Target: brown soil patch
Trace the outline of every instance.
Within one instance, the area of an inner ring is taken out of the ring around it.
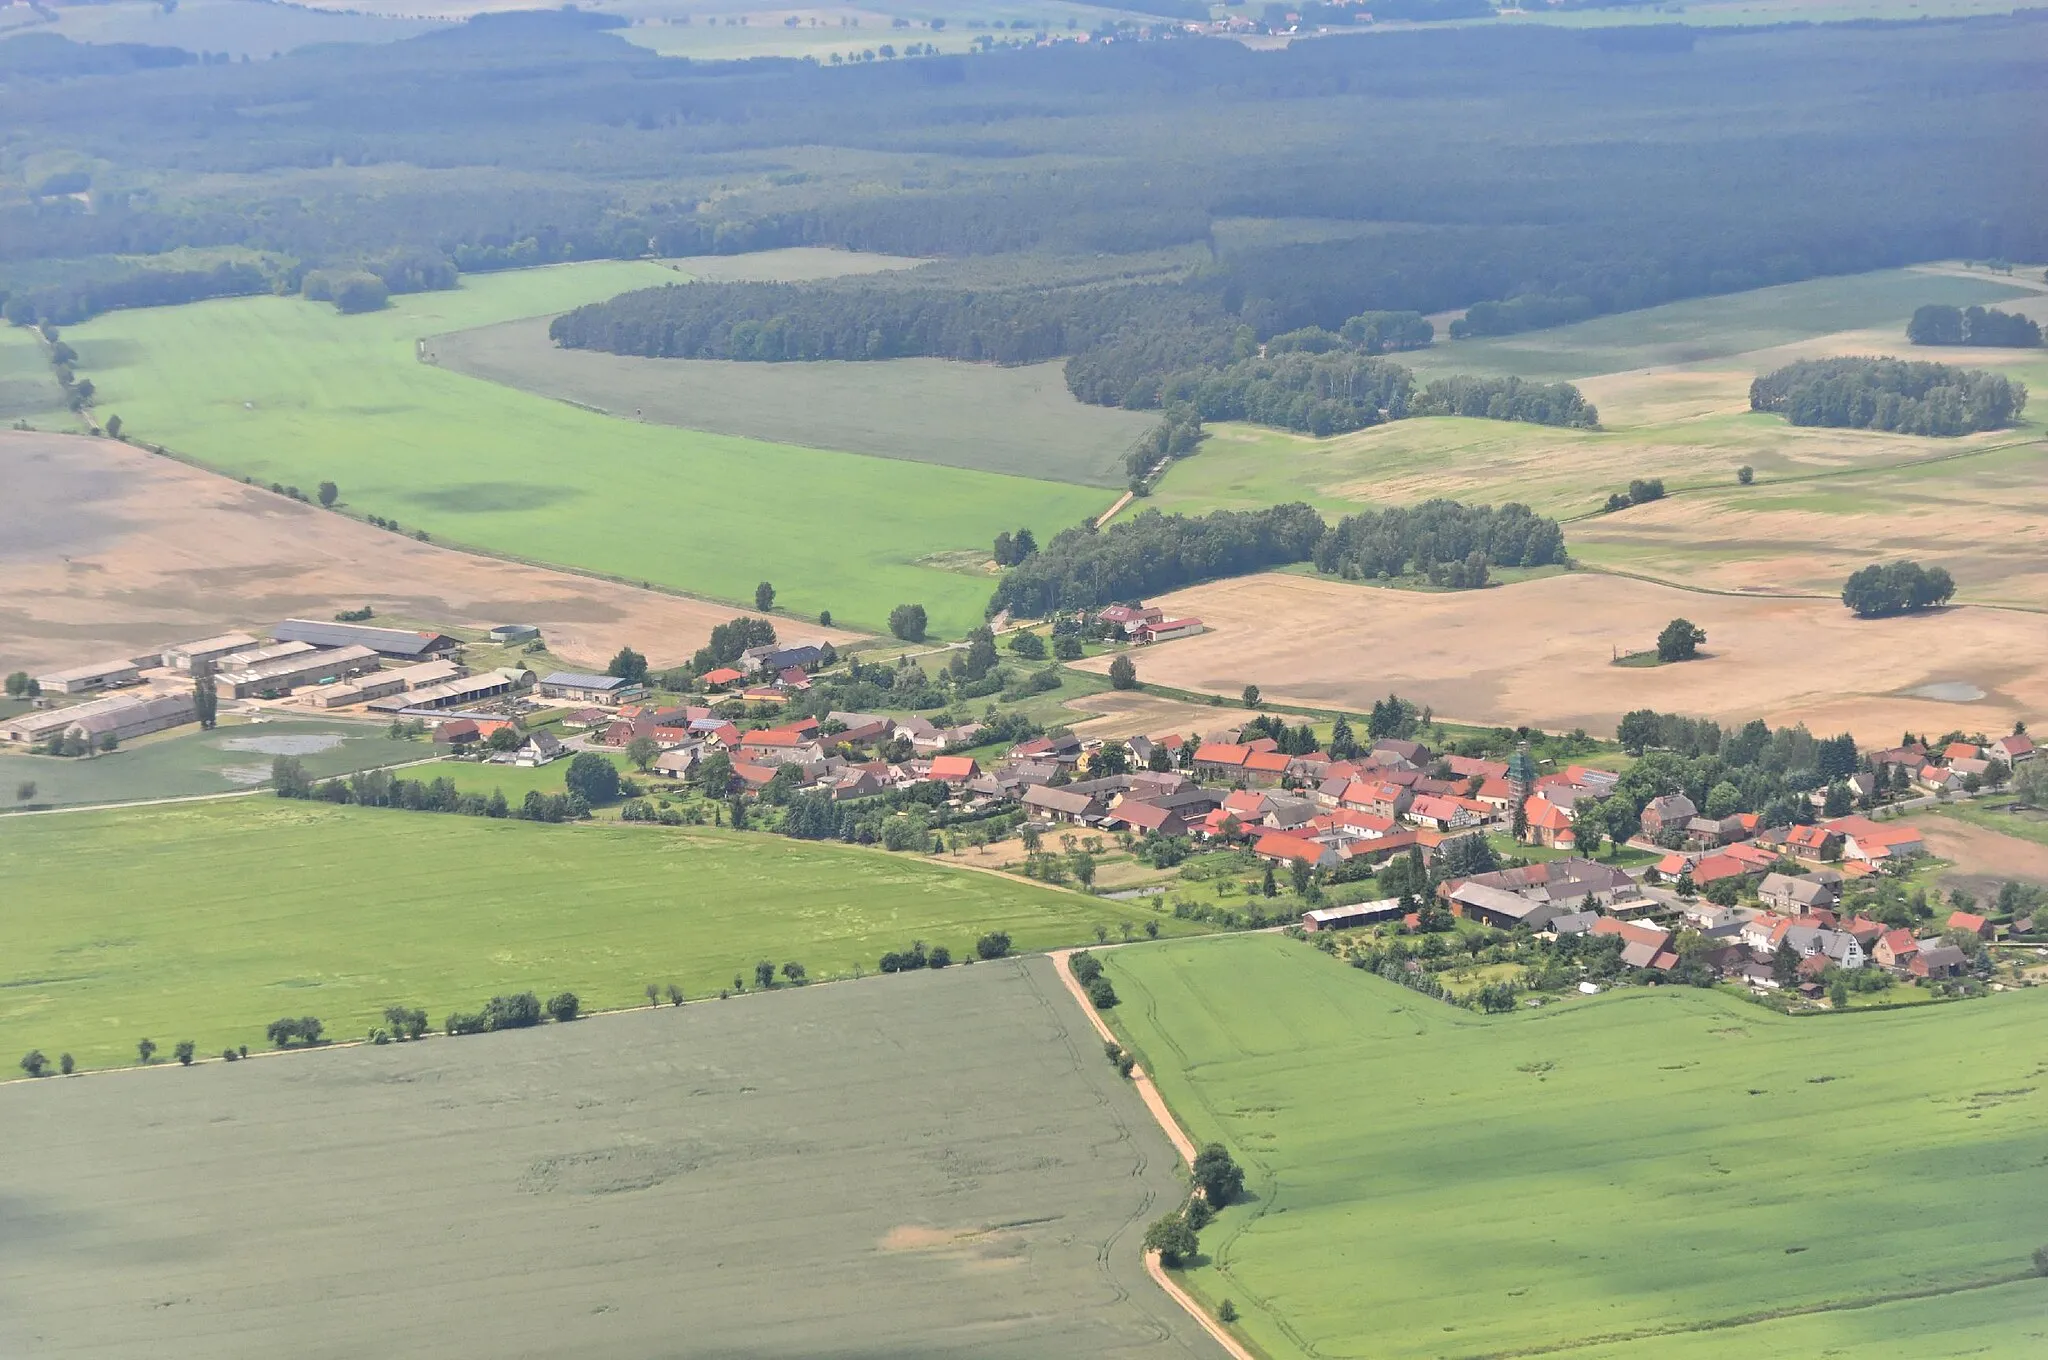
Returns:
[[[1866,740],[1894,740],[1899,730],[1998,729],[2048,708],[2048,633],[2039,616],[1965,607],[1894,620],[1859,621],[1832,600],[1725,597],[1592,573],[1575,573],[1484,591],[1429,594],[1278,574],[1245,577],[1185,590],[1156,601],[1173,614],[1199,615],[1211,632],[1133,653],[1140,680],[1228,696],[1257,683],[1269,700],[1360,709],[1391,690],[1454,720],[1610,733],[1623,713],[1641,706],[1738,722],[1759,716],[1780,724],[1802,721],[1818,733],[1850,730]],[[1648,646],[1665,623],[1682,615],[1708,630],[1707,657],[1693,663],[1641,669],[1612,666],[1613,654]],[[1987,696],[1969,704],[1913,697],[1908,691],[1944,680],[1973,684]],[[1078,664],[1106,671],[1106,657]]]
[[[622,645],[632,644],[659,666],[684,661],[715,626],[743,610],[422,544],[114,441],[12,431],[0,433],[0,636],[6,639],[5,669],[41,670],[237,628],[257,628],[294,614],[322,618],[366,603],[394,626],[483,627],[506,622],[537,623],[555,656],[599,667]],[[860,635],[777,620],[785,633],[845,642]]]
[[[1977,885],[1979,891],[1994,890],[1997,883],[2012,879],[2048,884],[2048,845],[2012,836],[1947,817],[1930,817],[1917,822],[1930,852],[1959,866],[1956,873],[1943,878],[1970,879],[1965,888]]]
[[[1097,715],[1072,724],[1073,730],[1084,739],[1103,737],[1158,736],[1212,732],[1240,724],[1249,714],[1138,691],[1109,691],[1067,701],[1067,709]]]

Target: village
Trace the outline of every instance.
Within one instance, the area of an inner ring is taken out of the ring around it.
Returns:
[[[1988,739],[1906,744],[1860,756],[1857,768],[1803,794],[1782,821],[1661,791],[1613,825],[1622,773],[1593,762],[1535,759],[1527,739],[1480,755],[1469,739],[1435,751],[1418,735],[1355,735],[1342,717],[1326,733],[1261,711],[1212,730],[1089,737],[1011,720],[989,704],[982,718],[830,708],[830,695],[903,670],[839,657],[829,643],[765,641],[655,676],[635,657],[603,674],[499,664],[470,670],[463,657],[486,646],[499,661],[543,649],[537,628],[507,623],[471,644],[444,633],[290,618],[257,635],[237,631],[34,677],[10,676],[10,695],[29,702],[0,725],[0,736],[44,755],[93,756],[180,725],[212,724],[217,705],[256,721],[306,710],[407,728],[457,759],[533,770],[589,751],[636,769],[649,785],[627,782],[626,821],[716,821],[921,850],[1006,845],[1006,866],[1061,881],[1063,858],[1041,850],[1047,837],[1099,849],[1111,837],[1141,865],[1236,862],[1252,898],[1294,900],[1303,936],[1367,930],[1375,940],[1447,929],[1615,943],[1620,981],[1714,980],[1818,1003],[1864,968],[1931,984],[1981,974],[2000,927],[1981,910],[1866,915],[1853,907],[1869,885],[1909,878],[1928,852],[1906,810],[2005,787],[2037,754],[2024,730]],[[1097,646],[1141,648],[1204,631],[1202,621],[1118,603],[1054,630],[1055,647],[1082,632]],[[1417,723],[1392,697],[1385,726],[1412,734]],[[2004,921],[2008,936],[2031,934],[2031,912]],[[1255,906],[1238,923],[1270,925],[1281,918]],[[1011,651],[1045,654],[1034,634]],[[1139,883],[1131,891],[1164,895],[1163,883]]]

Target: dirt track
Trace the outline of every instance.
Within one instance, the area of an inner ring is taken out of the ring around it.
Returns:
[[[1200,616],[1211,632],[1133,652],[1140,680],[1230,696],[1255,683],[1269,700],[1360,708],[1393,691],[1450,719],[1610,734],[1623,712],[1642,707],[1734,721],[1804,722],[1817,733],[1852,731],[1865,741],[1892,741],[1903,730],[2010,730],[2011,721],[2048,712],[2048,620],[2033,614],[1961,607],[1906,619],[1858,620],[1835,601],[1716,596],[1599,574],[1577,573],[1480,591],[1430,594],[1273,573],[1212,583],[1154,600],[1171,614]],[[1651,647],[1660,628],[1682,615],[1709,633],[1703,660],[1640,670],[1611,665],[1614,652]],[[1907,691],[1944,681],[1974,686],[1985,698],[1957,703],[1913,696]],[[1078,664],[1104,672],[1108,656]]]
[[[89,661],[234,628],[261,627],[293,614],[323,618],[367,603],[395,626],[483,627],[508,621],[540,624],[553,654],[598,667],[622,645],[633,645],[658,665],[685,661],[714,627],[742,610],[435,547],[105,439],[0,431],[0,637],[5,639],[0,667],[33,671]],[[788,638],[848,640],[858,635],[778,618]]]

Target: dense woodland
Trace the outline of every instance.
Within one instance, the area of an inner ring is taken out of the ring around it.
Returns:
[[[270,61],[223,65],[20,37],[0,49],[0,288],[13,293],[11,265],[232,245],[279,253],[307,268],[347,269],[402,248],[468,271],[572,259],[820,244],[930,256],[1110,257],[1178,251],[1179,268],[1043,308],[975,300],[983,354],[1070,353],[1140,329],[1176,342],[1141,368],[1149,376],[1226,363],[1241,327],[1260,340],[1369,313],[1468,307],[1463,333],[1488,333],[1803,277],[1946,256],[2033,258],[2048,253],[2044,168],[2030,141],[2048,63],[2048,26],[2028,17],[1914,24],[1582,33],[1546,28],[1382,32],[1258,52],[1214,40],[1094,45],[878,62],[841,70],[796,61],[682,62],[632,47],[588,14],[492,15],[397,45],[313,47]],[[895,290],[867,290],[846,344],[890,343]],[[1224,222],[1276,223],[1270,230],[1218,235]],[[1317,221],[1307,240],[1284,224]]]
[[[1194,518],[1149,510],[1103,531],[1087,525],[1067,530],[1005,574],[988,606],[991,614],[1006,609],[1018,616],[1039,616],[1145,597],[1194,583],[1311,561],[1322,571],[1354,579],[1392,579],[1415,573],[1442,587],[1469,588],[1486,585],[1491,566],[1534,567],[1567,562],[1559,524],[1515,503],[1496,508],[1434,499],[1416,508],[1361,512],[1330,526],[1306,504],[1294,503],[1254,512],[1221,511]]]
[[[2025,385],[2000,374],[1933,363],[1881,358],[1840,358],[1800,361],[1755,379],[1751,389],[1751,409],[1783,414],[1794,425],[1881,429],[1916,435],[1951,436],[2003,427],[2018,417],[2028,399]]]

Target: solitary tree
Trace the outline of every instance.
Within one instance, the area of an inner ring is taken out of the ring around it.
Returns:
[[[48,1067],[48,1060],[40,1050],[32,1050],[20,1060],[20,1067],[30,1077],[38,1078],[44,1076]]]
[[[331,508],[338,499],[338,487],[333,481],[321,481],[317,489],[317,498],[320,505],[324,508]]]
[[[1260,705],[1261,695],[1258,685],[1246,685],[1241,694],[1241,701],[1243,706],[1248,709],[1255,709]]]
[[[597,753],[585,751],[574,757],[565,777],[565,785],[568,792],[579,795],[593,807],[611,802],[619,796],[619,776],[617,768],[609,759]]]
[[[1221,1143],[1211,1143],[1204,1146],[1198,1154],[1191,1170],[1191,1178],[1211,1207],[1220,1208],[1243,1196],[1244,1172],[1235,1163],[1227,1149]]]
[[[195,712],[202,730],[211,730],[216,726],[218,709],[218,697],[215,679],[210,673],[194,678],[194,700]]]
[[[1159,1252],[1161,1264],[1169,1268],[1178,1268],[1186,1264],[1198,1251],[1198,1235],[1182,1213],[1174,1212],[1156,1221],[1147,1229],[1144,1240],[1145,1249]]]
[[[676,984],[670,983],[666,989],[666,996],[672,1007],[679,1007],[685,1000],[684,993]]]
[[[72,1055],[67,1052],[60,1055],[59,1066],[61,1073],[67,1076],[73,1074],[75,1067],[75,1061]]]
[[[574,992],[565,991],[550,998],[546,1004],[547,1013],[555,1021],[565,1023],[577,1019],[580,1013],[580,1000]]]
[[[781,972],[784,978],[792,984],[803,984],[807,979],[807,973],[804,965],[795,961],[785,962],[782,967]]]
[[[911,641],[921,640],[925,637],[928,624],[925,608],[919,603],[898,604],[891,612],[888,621],[891,633],[900,639]]]
[[[112,438],[120,439],[123,423],[120,416],[116,414],[109,416],[105,424],[106,434]]]
[[[760,960],[755,966],[755,975],[757,987],[764,990],[772,988],[775,982],[776,972],[776,966],[769,960]]]
[[[650,983],[645,986],[644,993],[651,1007],[658,1005],[660,997],[660,990],[656,984]]]
[[[178,1041],[174,1046],[174,1058],[183,1066],[189,1067],[194,1061],[196,1053],[196,1044],[192,1041]]]
[[[661,752],[660,745],[651,736],[641,735],[631,739],[626,748],[626,754],[635,767],[643,773],[648,771]]]
[[[1133,690],[1140,687],[1135,666],[1128,655],[1119,655],[1111,661],[1108,674],[1113,688],[1119,690]]]
[[[137,1048],[140,1061],[146,1064],[152,1061],[158,1047],[151,1039],[145,1038],[139,1041]]]
[[[1697,659],[1699,646],[1706,641],[1706,632],[1687,619],[1674,617],[1661,632],[1657,640],[1657,654],[1661,662],[1675,662]]]
[[[757,584],[754,594],[755,608],[760,612],[769,612],[773,608],[776,592],[772,584],[765,580]]]
[[[827,610],[821,610],[818,616],[818,622],[820,626],[827,627],[833,626],[833,617],[831,612],[828,608]]]
[[[1755,473],[1753,467],[1745,464],[1738,469],[1737,478],[1739,483],[1746,486],[1753,484]]]

